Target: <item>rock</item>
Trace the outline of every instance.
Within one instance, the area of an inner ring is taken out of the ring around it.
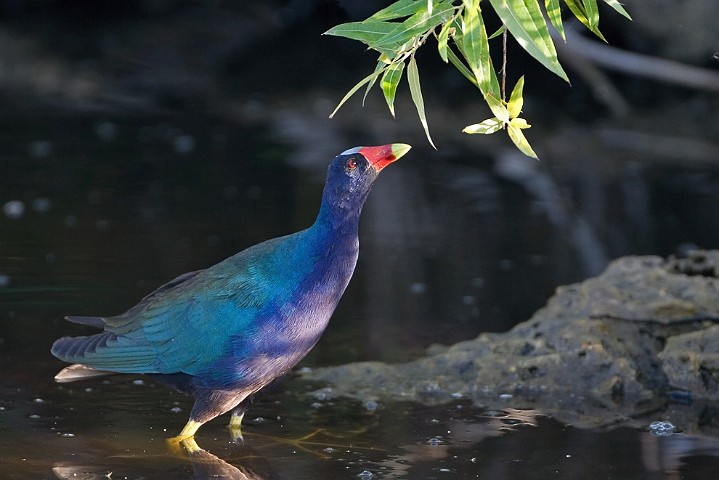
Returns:
[[[719,267],[719,252],[696,251],[681,259],[651,256],[627,257],[614,261],[600,276],[575,284],[558,288],[555,295],[527,321],[502,334],[481,334],[477,338],[447,347],[431,347],[428,356],[408,363],[392,365],[376,362],[365,362],[314,370],[305,374],[304,378],[333,384],[324,392],[331,396],[349,396],[365,401],[409,400],[429,404],[436,404],[462,397],[471,399],[475,405],[495,407],[509,401],[513,407],[532,406],[573,424],[592,425],[612,423],[665,405],[673,387],[688,391],[685,398],[716,400],[719,393],[719,324],[719,282],[716,277]]]

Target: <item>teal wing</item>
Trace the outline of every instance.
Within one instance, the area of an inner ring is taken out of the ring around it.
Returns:
[[[196,374],[226,354],[229,343],[236,337],[251,336],[262,309],[279,288],[276,274],[270,266],[279,262],[268,261],[276,247],[278,239],[252,247],[206,270],[185,274],[160,287],[122,315],[111,317],[67,317],[73,322],[102,327],[104,332],[85,337],[64,337],[54,343],[51,351],[57,357],[68,362],[81,364],[94,369],[125,373],[173,373],[180,372]]]

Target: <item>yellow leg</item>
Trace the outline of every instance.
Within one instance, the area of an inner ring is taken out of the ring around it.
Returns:
[[[178,436],[173,437],[167,440],[169,444],[177,444],[183,440],[188,439],[193,437],[199,428],[203,423],[192,420],[188,420],[188,421]]]

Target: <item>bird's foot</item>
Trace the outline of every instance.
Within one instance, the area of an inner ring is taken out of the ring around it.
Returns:
[[[180,434],[167,440],[168,445],[174,453],[181,453],[181,449],[180,446],[182,446],[191,452],[194,448],[200,449],[199,448],[194,440],[194,435],[202,424],[203,423],[191,420],[188,421]]]
[[[190,455],[202,450],[196,442],[194,437],[182,437],[178,435],[178,436],[167,439],[167,444],[170,451],[173,455],[178,456],[185,456],[185,453],[190,454]]]

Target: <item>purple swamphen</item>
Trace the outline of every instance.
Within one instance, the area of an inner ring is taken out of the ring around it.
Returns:
[[[359,253],[358,228],[360,213],[373,183],[382,169],[406,153],[411,147],[403,144],[352,148],[338,155],[330,164],[318,216],[312,226],[299,232],[257,244],[207,269],[183,274],[154,291],[125,313],[112,317],[66,317],[69,321],[100,328],[104,332],[89,336],[59,338],[50,350],[57,358],[74,364],[58,372],[56,382],[67,382],[114,373],[143,373],[195,397],[195,402],[188,421],[176,440],[191,438],[202,424],[234,408],[229,426],[239,428],[251,396],[296,365],[319,340],[353,273]]]

